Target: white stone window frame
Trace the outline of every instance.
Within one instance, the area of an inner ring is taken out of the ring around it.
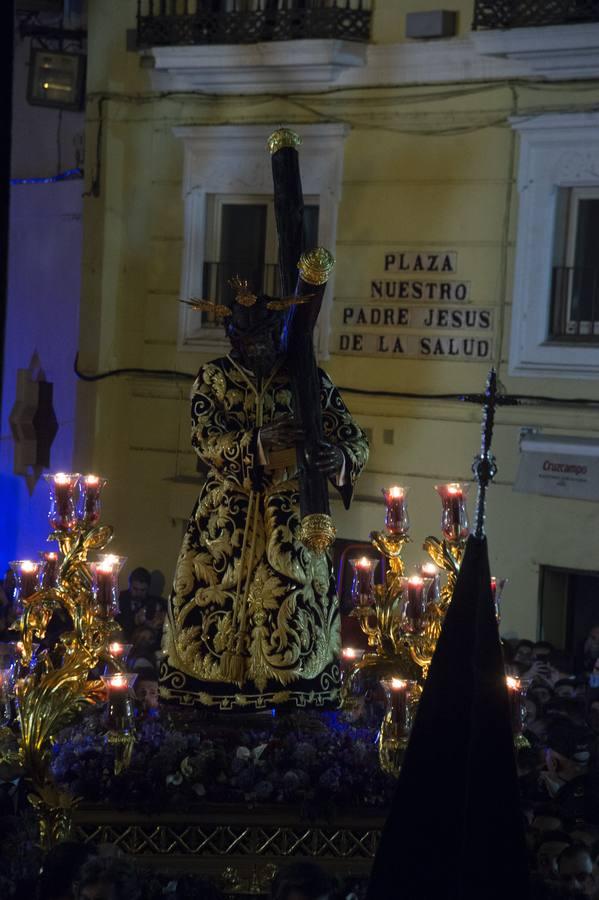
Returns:
[[[516,376],[593,379],[599,377],[599,346],[569,344],[549,340],[551,305],[551,283],[557,220],[559,189],[599,186],[599,113],[577,113],[573,114],[547,114],[534,117],[518,117],[511,119],[511,124],[520,136],[520,156],[518,176],[519,205],[509,361],[509,374]]]
[[[181,280],[181,297],[185,300],[202,296],[207,224],[207,198],[211,195],[273,195],[271,163],[265,142],[275,126],[241,125],[218,126],[178,126],[173,129],[174,135],[184,143],[183,195],[184,201],[184,247]],[[341,197],[344,145],[350,127],[340,123],[320,123],[295,126],[301,136],[300,161],[304,196],[318,197],[319,211],[319,244],[335,254],[338,207]],[[187,306],[182,305],[179,323],[178,350],[222,354],[228,352],[229,344],[224,336],[202,327],[201,317]],[[331,310],[334,293],[334,271],[328,284],[315,335],[315,345],[318,356],[323,359],[328,356]]]

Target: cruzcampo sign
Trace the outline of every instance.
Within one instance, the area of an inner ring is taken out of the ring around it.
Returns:
[[[549,436],[541,434],[527,434],[521,439],[519,468],[514,486],[516,491],[570,499],[577,499],[595,501],[599,500],[599,441],[571,436]]]
[[[458,255],[456,251],[433,252],[396,250],[385,253],[382,259],[382,275],[371,279],[369,285],[369,299],[362,302],[335,303],[333,313],[334,353],[394,358],[420,358],[430,360],[488,361],[493,353],[494,309],[471,304],[471,283],[458,278]]]

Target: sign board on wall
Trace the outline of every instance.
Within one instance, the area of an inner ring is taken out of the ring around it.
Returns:
[[[392,251],[384,254],[383,263],[384,276],[371,279],[368,302],[335,303],[334,312],[335,353],[392,358],[413,358],[470,361],[483,361],[491,359],[493,347],[494,309],[471,305],[471,283],[458,278],[458,255],[456,251],[433,252],[417,251]]]
[[[599,500],[599,441],[569,436],[549,436],[541,434],[529,434],[522,438],[520,445],[520,463],[514,487],[516,491],[570,499],[578,499],[595,501]]]

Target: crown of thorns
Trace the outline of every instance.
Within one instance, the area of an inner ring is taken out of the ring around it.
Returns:
[[[212,312],[216,318],[225,318],[232,315],[232,307],[213,300],[198,298],[190,298],[190,300],[180,300],[184,304],[189,306],[196,311]],[[250,290],[247,280],[243,280],[237,275],[226,283],[235,290],[235,303],[247,308],[254,306],[257,302],[258,296]],[[310,294],[299,297],[294,295],[281,298],[269,298],[266,304],[267,310],[282,311],[308,302],[314,295]]]

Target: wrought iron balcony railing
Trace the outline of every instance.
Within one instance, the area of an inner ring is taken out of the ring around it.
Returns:
[[[372,0],[138,0],[138,47],[221,44],[245,44],[269,41],[308,39],[338,39],[368,42],[370,35],[371,8]]]
[[[554,267],[552,275],[552,307],[550,340],[568,343],[576,342],[591,343],[599,343],[599,268],[591,267]]]
[[[475,0],[473,29],[505,29],[579,23],[599,22],[599,0]]]

